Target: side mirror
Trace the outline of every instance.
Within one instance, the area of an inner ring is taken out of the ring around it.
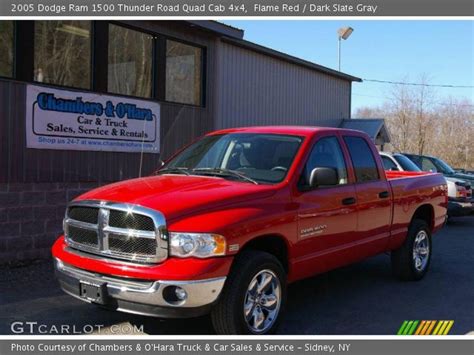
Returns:
[[[326,186],[337,185],[339,184],[338,175],[336,169],[327,167],[316,167],[311,171],[309,184],[312,189],[319,186]]]

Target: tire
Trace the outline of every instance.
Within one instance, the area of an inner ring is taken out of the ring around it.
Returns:
[[[245,334],[271,334],[275,332],[285,308],[286,300],[286,274],[279,260],[271,254],[260,251],[249,250],[243,252],[236,257],[217,304],[213,308],[211,312],[211,318],[216,334],[232,335]],[[268,284],[264,292],[259,294],[257,285]],[[251,317],[247,322],[245,314],[246,310]],[[261,324],[261,314],[266,317]],[[265,279],[270,282],[261,282]],[[245,311],[244,306],[247,306]]]
[[[391,258],[392,269],[395,276],[402,280],[409,281],[417,281],[422,279],[427,272],[431,261],[432,249],[431,231],[428,225],[424,220],[414,219],[409,226],[407,237],[404,243],[399,249],[392,251]]]

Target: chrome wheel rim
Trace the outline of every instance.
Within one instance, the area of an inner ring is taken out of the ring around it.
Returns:
[[[264,333],[273,325],[279,313],[281,302],[281,285],[279,279],[273,271],[265,269],[255,275],[249,285],[245,296],[244,305],[244,318],[249,329],[255,333]]]
[[[415,238],[413,249],[413,258],[414,266],[417,271],[423,271],[427,266],[430,254],[430,247],[428,235],[426,231],[423,230],[418,232]]]

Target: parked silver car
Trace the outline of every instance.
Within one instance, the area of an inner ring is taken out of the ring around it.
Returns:
[[[472,189],[469,182],[456,178],[445,176],[448,188],[448,217],[455,217],[468,215],[474,212],[474,206],[472,202]],[[404,155],[399,153],[392,153],[380,152],[380,154],[385,170],[398,171],[422,171],[417,165]]]

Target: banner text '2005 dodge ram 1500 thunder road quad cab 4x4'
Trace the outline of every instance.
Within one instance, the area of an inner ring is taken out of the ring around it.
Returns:
[[[64,235],[57,240],[52,251],[60,284],[64,291],[82,300],[126,312],[162,317],[192,317],[210,312],[215,331],[221,334],[264,334],[274,332],[285,308],[287,284],[381,253],[390,252],[393,270],[398,277],[407,280],[420,280],[428,270],[432,252],[431,235],[443,226],[446,218],[447,190],[444,178],[440,174],[425,173],[385,172],[375,147],[367,135],[359,131],[311,127],[253,127],[218,131],[202,137],[173,156],[152,176],[125,181],[101,187],[84,194],[69,204],[64,222]]]

